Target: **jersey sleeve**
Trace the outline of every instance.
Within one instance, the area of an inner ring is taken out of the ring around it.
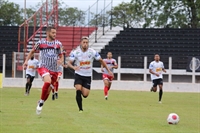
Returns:
[[[75,54],[76,52],[75,51],[71,51],[70,56],[69,54],[69,59],[70,61],[74,61],[75,59]]]
[[[116,60],[114,58],[114,66],[117,66],[118,65]]]
[[[38,50],[39,50],[41,43],[40,39],[38,42],[37,41],[33,48],[33,50],[37,51]]]
[[[95,60],[100,60],[101,56],[100,55],[97,51],[94,50],[94,56]]]
[[[162,61],[162,69],[166,68],[164,67],[164,63]]]
[[[149,66],[149,69],[153,69],[153,62],[151,62]]]

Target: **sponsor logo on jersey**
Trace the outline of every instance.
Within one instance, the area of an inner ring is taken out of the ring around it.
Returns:
[[[80,66],[90,65],[90,61],[85,61],[83,62],[84,61],[80,62]]]

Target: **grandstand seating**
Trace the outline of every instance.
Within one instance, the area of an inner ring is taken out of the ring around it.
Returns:
[[[161,55],[161,59],[165,64],[166,68],[168,68],[168,57],[172,56],[173,60],[173,64],[172,68],[175,69],[185,69],[187,65],[188,57],[191,56],[200,56],[200,30],[198,29],[145,29],[127,28],[120,32],[105,48],[101,50],[101,54],[104,58],[106,56],[107,51],[112,51],[114,58],[121,56],[122,60],[121,65],[122,63],[122,68],[143,68],[144,66],[144,56],[148,56],[148,63],[153,60],[153,55],[157,53]],[[94,66],[99,67],[99,63],[95,63]]]
[[[6,68],[11,70],[12,66],[12,52],[17,51],[18,45],[17,46],[18,38],[18,26],[0,26],[0,52],[1,50],[0,55],[0,68],[2,68],[2,55],[5,54],[6,54]]]

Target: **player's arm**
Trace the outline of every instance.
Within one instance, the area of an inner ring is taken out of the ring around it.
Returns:
[[[60,44],[59,57],[58,62],[57,60],[58,65],[62,65],[64,61],[63,48],[62,44]]]
[[[106,68],[106,69],[112,77],[113,76],[114,76],[112,72],[110,70],[107,65],[103,60],[104,59],[100,58],[99,61],[104,68]]]
[[[118,67],[118,63],[117,65],[116,61],[115,59],[114,66],[112,66],[112,68],[117,69]]]
[[[27,56],[23,65],[24,70],[26,70],[26,69],[28,65],[28,60],[34,55],[35,51],[33,48],[28,54],[28,56]]]
[[[162,71],[166,73],[166,71],[164,67],[164,66],[163,64]]]

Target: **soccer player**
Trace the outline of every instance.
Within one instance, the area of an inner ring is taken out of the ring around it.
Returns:
[[[98,52],[91,48],[89,48],[89,44],[88,46],[89,41],[88,37],[82,37],[81,39],[81,43],[80,48],[78,48],[70,53],[70,55],[68,63],[68,67],[69,67],[75,70],[75,78],[74,85],[76,89],[76,100],[79,110],[80,114],[83,110],[82,105],[82,96],[85,98],[87,98],[89,94],[90,90],[91,83],[92,69],[93,60],[95,59],[99,61],[106,69],[107,70],[109,75],[112,76],[113,76],[113,74],[102,59]],[[72,64],[75,60],[75,65],[73,66]]]
[[[104,65],[101,65],[101,71],[103,72],[102,76],[104,83],[104,94],[106,101],[108,98],[108,92],[110,89],[112,83],[113,77],[109,75],[108,71],[102,66]],[[114,69],[117,69],[118,67],[116,60],[112,58],[112,52],[108,52],[107,55],[107,59],[103,59],[103,60],[107,65],[111,72],[114,72]]]
[[[151,79],[153,82],[153,88],[152,86],[151,91],[156,92],[157,90],[157,84],[159,87],[159,103],[161,103],[163,92],[163,76],[162,72],[165,72],[166,74],[166,71],[164,67],[164,65],[162,61],[160,61],[160,57],[157,53],[154,57],[154,61],[151,62],[149,66],[149,71],[151,74]]]
[[[34,58],[34,54],[31,58],[31,59],[28,60],[28,65],[26,71],[26,75],[27,81],[25,91],[25,96],[29,95],[32,84],[33,81],[35,76],[36,70],[39,64],[39,61],[38,60]]]
[[[24,69],[26,69],[28,64],[28,60],[32,57],[35,52],[35,51],[40,50],[40,60],[38,70],[38,72],[43,79],[44,83],[43,87],[42,88],[41,97],[36,108],[36,113],[39,114],[41,113],[44,102],[48,99],[49,94],[51,90],[51,89],[50,85],[55,83],[53,82],[56,82],[58,74],[58,66],[62,64],[63,61],[62,46],[61,42],[55,39],[56,35],[56,29],[53,27],[47,27],[46,31],[47,37],[46,39],[39,40],[35,45],[31,51],[29,53],[23,65]]]

